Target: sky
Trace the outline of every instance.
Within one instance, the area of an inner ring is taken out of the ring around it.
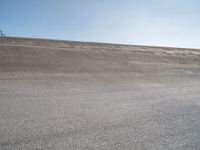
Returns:
[[[177,47],[200,48],[200,0],[0,0],[0,24],[1,28],[7,36],[24,37],[70,40],[77,41],[87,41],[96,42],[115,43],[139,45],[162,46]]]

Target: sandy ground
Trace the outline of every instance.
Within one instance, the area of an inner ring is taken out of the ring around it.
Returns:
[[[86,43],[27,39],[9,38],[0,38],[0,149],[5,150],[39,150],[57,150],[76,149],[80,150],[85,149],[98,150],[115,149],[156,150],[167,150],[171,149],[180,150],[196,150],[200,149],[200,50],[180,49],[152,47],[148,47],[101,44],[95,43]]]

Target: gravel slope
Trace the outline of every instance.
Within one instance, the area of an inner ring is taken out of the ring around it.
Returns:
[[[99,150],[112,149],[159,150],[177,149],[176,150],[200,149],[200,50],[196,49],[185,49],[138,46],[122,45],[99,43],[79,42],[5,37],[7,38],[0,38],[0,149],[5,150],[11,150],[26,149],[35,150],[42,149],[46,150],[85,149],[95,149]]]

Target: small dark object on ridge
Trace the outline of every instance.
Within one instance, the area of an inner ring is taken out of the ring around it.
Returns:
[[[1,29],[0,30],[0,36],[6,36]]]

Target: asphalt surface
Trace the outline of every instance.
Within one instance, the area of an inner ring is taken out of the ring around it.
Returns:
[[[93,150],[114,150],[118,149],[128,150],[132,149],[137,150],[196,150],[200,149],[200,50],[194,49],[186,49],[153,47],[135,46],[77,42],[34,39],[12,38],[0,38],[0,150],[81,150],[86,149]]]

